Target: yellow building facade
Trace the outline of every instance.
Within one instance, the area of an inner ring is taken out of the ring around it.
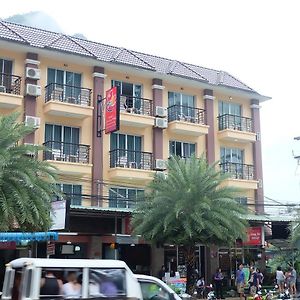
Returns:
[[[135,244],[146,247],[145,243],[135,240],[130,236],[129,219],[138,199],[143,195],[146,186],[157,172],[163,177],[166,172],[165,163],[172,154],[186,158],[193,154],[206,156],[209,164],[219,160],[221,171],[232,174],[225,184],[242,188],[239,200],[253,211],[263,212],[263,190],[259,112],[260,102],[270,99],[261,95],[228,73],[183,63],[132,51],[91,42],[59,34],[1,21],[0,26],[0,115],[20,111],[20,120],[36,125],[36,131],[23,142],[44,145],[48,148],[38,158],[50,161],[57,169],[61,188],[71,205],[68,230],[73,234],[60,236],[60,243],[72,242],[82,246],[82,257],[110,257],[113,250],[108,247],[113,242],[128,246]],[[109,135],[99,130],[100,118],[103,130],[103,108],[99,104],[99,99],[113,86],[117,86],[120,94],[120,130]],[[161,259],[149,261],[146,257],[143,262],[136,263],[154,274],[162,263]],[[157,249],[149,248],[146,252],[151,256]],[[119,241],[114,237],[116,233],[120,234]]]

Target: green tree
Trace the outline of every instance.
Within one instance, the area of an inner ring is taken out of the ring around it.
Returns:
[[[154,180],[149,186],[149,192],[134,213],[132,225],[136,234],[141,234],[145,239],[153,242],[166,243],[166,242],[183,246],[185,251],[187,274],[187,292],[192,294],[194,287],[193,276],[195,261],[195,244],[199,243],[208,245],[212,244],[219,245],[228,245],[235,242],[237,238],[243,238],[245,234],[246,222],[241,216],[245,213],[245,209],[240,206],[235,200],[237,190],[221,184],[228,177],[217,170],[217,163],[209,166],[204,156],[199,159],[194,156],[188,159],[181,159],[178,157],[172,157],[168,163],[168,176],[164,178],[156,176]]]
[[[24,137],[32,132],[33,128],[27,126],[23,123],[17,121],[19,114],[15,114],[0,116],[0,231],[16,230],[29,231],[48,230],[51,225],[51,221],[49,213],[51,205],[50,204],[53,195],[58,193],[55,187],[55,170],[48,162],[37,160],[35,155],[31,154],[36,154],[44,148],[40,146],[20,144]]]

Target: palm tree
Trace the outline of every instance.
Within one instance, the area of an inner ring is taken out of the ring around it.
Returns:
[[[132,223],[135,233],[141,235],[147,240],[154,242],[165,243],[169,243],[183,246],[185,250],[187,274],[187,292],[192,293],[194,287],[193,276],[195,261],[195,244],[199,243],[203,244],[228,245],[235,242],[237,238],[244,237],[247,223],[241,217],[246,211],[234,200],[237,190],[221,184],[227,176],[216,170],[217,163],[209,166],[204,156],[198,159],[194,156],[185,160],[178,157],[172,157],[168,163],[168,176],[164,178],[156,176],[154,180],[149,186],[149,192],[146,196],[146,200],[141,202],[134,214]]]
[[[58,193],[55,186],[55,170],[47,162],[37,160],[35,154],[44,148],[34,145],[25,145],[21,143],[25,136],[32,132],[33,128],[27,126],[23,123],[18,123],[17,121],[19,114],[13,114],[0,117],[0,231],[17,230],[27,231],[36,230],[48,230],[51,225],[50,210],[50,203],[54,195]]]

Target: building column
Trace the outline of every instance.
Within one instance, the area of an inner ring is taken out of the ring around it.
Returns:
[[[104,68],[95,66],[93,70],[93,103],[94,110],[93,111],[93,122],[92,145],[92,166],[93,164],[92,171],[92,195],[96,195],[101,196],[103,195],[103,136],[104,132],[101,133],[101,137],[97,137],[97,108],[98,104],[97,102],[99,96],[104,97],[104,81],[106,76],[104,73]],[[102,118],[102,125],[104,120]]]
[[[37,79],[26,78],[26,75],[25,78],[25,82],[24,103],[24,121],[27,115],[28,116],[36,117],[36,101],[37,97],[36,96],[26,95],[26,88],[27,84],[31,84],[35,85],[39,84]],[[28,67],[36,69],[40,68],[39,67],[40,61],[38,61],[38,54],[34,53],[27,53],[25,61],[25,69]],[[24,143],[34,144],[35,142],[35,132],[30,133],[32,134],[27,135],[24,139]]]
[[[206,156],[208,164],[212,164],[216,162],[215,153],[215,120],[214,105],[214,101],[215,97],[213,95],[213,90],[205,89],[203,93],[203,97],[205,104],[206,124],[209,125],[208,133],[206,136]]]
[[[154,127],[153,130],[153,159],[163,159],[163,129]],[[163,92],[164,86],[162,85],[162,81],[163,80],[154,78],[152,82],[153,83],[152,87],[153,93],[153,110],[155,116],[155,110],[156,106],[163,106]]]
[[[263,180],[262,162],[261,139],[260,116],[260,110],[259,100],[255,99],[251,99],[251,109],[253,126],[253,130],[256,134],[256,140],[253,144],[253,154],[254,170],[255,178],[258,182],[257,190],[256,188],[255,193],[256,214],[264,214],[264,203]]]

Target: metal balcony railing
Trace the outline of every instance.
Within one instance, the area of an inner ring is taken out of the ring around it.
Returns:
[[[121,95],[120,98],[120,111],[128,112],[128,113],[144,115],[153,116],[153,102],[152,100],[139,97],[123,95]]]
[[[66,103],[75,104],[85,106],[90,106],[91,104],[91,93],[92,93],[91,89],[68,85],[64,84],[53,83],[49,84],[45,87],[45,102],[52,101],[50,100],[58,101]]]
[[[180,105],[173,105],[168,107],[168,120],[169,122],[177,120],[177,121],[181,121],[193,123],[198,124],[205,124],[206,122],[205,110],[193,107]]]
[[[79,163],[88,164],[89,162],[89,156],[90,146],[88,145],[68,143],[62,142],[52,141],[48,141],[43,144],[46,148],[46,150],[44,150],[44,160],[64,161],[65,162]]]
[[[220,163],[220,167],[223,173],[227,173],[231,174],[231,178],[235,179],[252,180],[254,179],[254,166],[252,165],[237,163],[230,162]]]
[[[153,168],[153,158],[152,153],[148,152],[137,151],[121,149],[110,150],[110,168],[120,167],[127,168],[139,169],[148,170],[152,170]]]
[[[229,129],[248,132],[253,132],[253,125],[252,120],[251,118],[243,117],[236,115],[229,114],[226,114],[218,116],[219,128],[219,130]]]
[[[9,74],[1,73],[0,74],[0,92],[10,94],[20,95],[21,87],[21,77],[19,76]]]

